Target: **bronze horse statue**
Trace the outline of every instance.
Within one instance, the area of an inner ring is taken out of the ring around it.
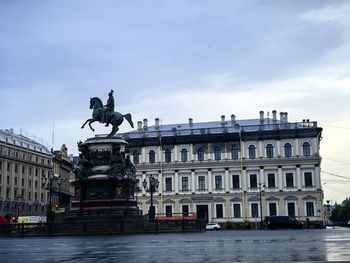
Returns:
[[[94,98],[90,98],[90,109],[93,109],[92,118],[86,120],[86,122],[81,126],[82,130],[87,123],[88,123],[91,130],[96,131],[92,128],[91,123],[98,121],[101,123],[105,123],[104,116],[104,109],[102,101],[97,97],[92,97]],[[134,127],[132,120],[132,117],[130,113],[124,114],[124,115],[118,112],[113,112],[110,116],[110,123],[111,123],[113,127],[111,132],[107,137],[109,138],[114,136],[114,135],[119,129],[118,127],[121,125],[124,119],[125,118],[133,129]]]

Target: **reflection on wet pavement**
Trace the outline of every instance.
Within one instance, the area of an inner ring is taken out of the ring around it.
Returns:
[[[265,230],[231,231],[209,231],[205,233],[184,234],[134,235],[108,236],[53,237],[13,238],[0,238],[0,262],[108,262],[268,262],[307,261],[343,261],[350,260],[350,228],[337,228],[335,229],[309,230],[285,230],[269,231]]]

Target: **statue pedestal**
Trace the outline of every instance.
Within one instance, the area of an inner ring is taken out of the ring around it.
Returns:
[[[135,169],[131,162],[129,157],[125,154],[128,143],[120,138],[95,137],[87,140],[83,143],[79,143],[80,159],[76,171],[76,179],[73,183],[75,190],[75,196],[72,202],[68,218],[75,219],[104,220],[120,218],[124,219],[140,217],[141,212],[137,207],[137,203],[134,197],[135,181]]]

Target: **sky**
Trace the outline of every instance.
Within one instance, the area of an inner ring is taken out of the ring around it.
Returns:
[[[78,155],[76,142],[95,135],[89,128],[79,129],[90,116],[89,97],[100,97],[105,103],[109,91],[113,88],[117,112],[132,114],[134,123],[147,117],[150,126],[154,124],[154,118],[160,118],[163,124],[186,123],[191,116],[195,122],[218,121],[221,115],[229,116],[234,113],[237,120],[258,118],[260,110],[271,114],[272,110],[289,112],[289,121],[296,122],[306,119],[317,122],[323,129],[321,145],[322,169],[321,177],[326,200],[339,203],[350,195],[350,161],[348,151],[350,147],[350,1],[309,0],[305,1],[283,0],[276,1],[184,0],[132,0],[124,1],[102,0],[50,0],[0,0],[0,129],[12,128],[16,131],[42,142],[50,148],[59,149],[64,142],[71,154]],[[95,133],[109,133],[110,129],[94,122]],[[121,132],[131,131],[131,127],[124,123],[120,128]]]

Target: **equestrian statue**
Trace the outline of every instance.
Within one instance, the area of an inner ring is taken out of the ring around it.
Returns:
[[[105,106],[103,104],[100,98],[96,97],[90,98],[90,109],[93,109],[92,118],[86,120],[86,122],[81,126],[82,130],[87,123],[88,123],[91,130],[95,131],[90,124],[98,120],[100,123],[104,123],[107,128],[111,123],[113,127],[111,133],[107,137],[109,138],[114,136],[114,135],[119,129],[118,127],[120,126],[125,118],[133,129],[134,127],[131,114],[129,113],[123,115],[123,114],[114,111],[115,104],[114,103],[113,90],[111,90],[108,95],[109,97]]]

